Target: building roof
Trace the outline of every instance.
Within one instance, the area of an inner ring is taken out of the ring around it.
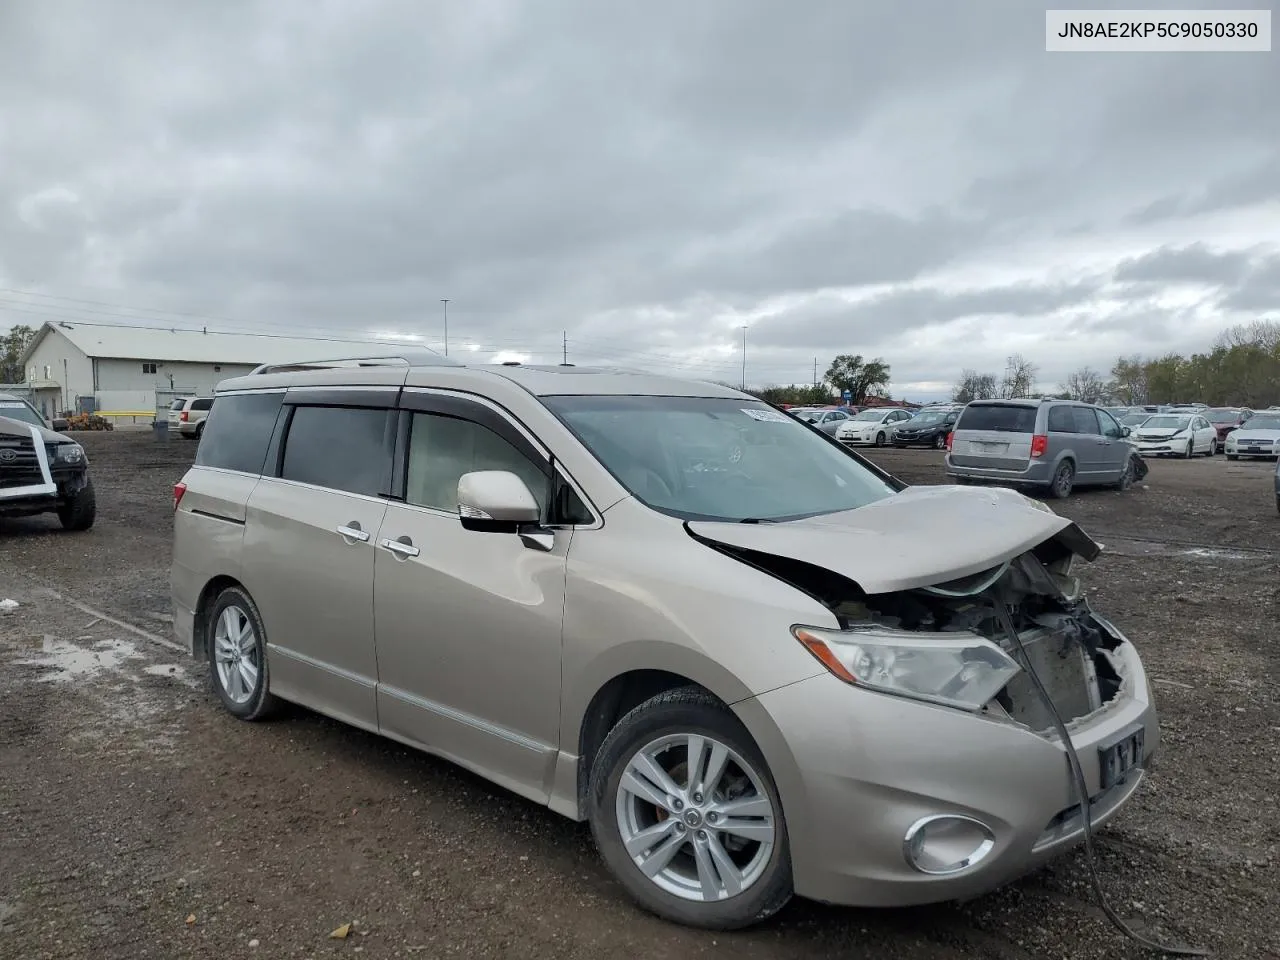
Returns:
[[[351,353],[367,353],[383,347],[392,352],[398,345],[384,340],[293,338],[268,335],[234,334],[177,329],[173,330],[107,325],[89,325],[68,321],[44,323],[36,333],[24,354],[22,362],[24,367],[38,346],[53,330],[65,337],[85,355],[92,358],[252,365],[326,359]]]

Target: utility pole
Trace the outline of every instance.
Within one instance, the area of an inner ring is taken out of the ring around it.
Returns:
[[[816,390],[818,383],[818,375],[817,371],[818,367],[818,360],[816,355],[814,359],[813,376],[813,385]]]
[[[562,365],[568,365],[567,356],[567,331],[562,331]]]
[[[742,355],[742,376],[741,389],[745,393],[746,383],[746,361],[747,339],[747,326],[743,324],[742,328],[743,332]]]
[[[444,355],[448,357],[448,327],[447,304],[451,301],[443,297],[441,300],[443,312],[444,342]]]

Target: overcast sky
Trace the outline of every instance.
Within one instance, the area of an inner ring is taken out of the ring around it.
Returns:
[[[1085,362],[1106,369],[1117,354],[1205,350],[1224,325],[1280,312],[1280,54],[1046,54],[1044,5],[1022,0],[647,0],[470,0],[448,3],[413,0],[5,0],[0,18],[0,327],[61,316],[117,323],[124,315],[282,334],[374,332],[417,335],[442,346],[441,297],[449,303],[450,352],[559,362],[564,335],[571,361],[627,364],[737,382],[746,324],[748,383],[806,382],[838,352],[880,356],[892,365],[894,395],[925,399],[945,393],[963,366],[997,372],[1014,349],[1038,363],[1047,389]],[[1267,7],[1258,0],[1198,1],[1185,7]]]

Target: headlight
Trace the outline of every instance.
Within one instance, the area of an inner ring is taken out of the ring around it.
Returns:
[[[85,458],[83,449],[80,445],[73,443],[56,444],[52,448],[52,459],[56,462],[75,464],[83,462]]]
[[[874,624],[842,631],[803,627],[792,628],[795,636],[831,673],[848,683],[886,693],[977,712],[1019,672],[1019,665],[996,645],[970,632],[929,633],[897,630]]]

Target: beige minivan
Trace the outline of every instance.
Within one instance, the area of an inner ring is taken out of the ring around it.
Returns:
[[[1134,644],[1088,605],[1072,567],[1100,550],[1074,523],[1010,489],[907,487],[831,437],[746,394],[714,384],[568,366],[460,365],[428,353],[264,368],[219,386],[194,465],[176,487],[172,592],[177,633],[196,658],[210,661],[213,690],[232,715],[256,721],[282,698],[449,759],[572,819],[589,820],[601,854],[622,886],[644,907],[675,921],[712,928],[738,928],[768,917],[794,894],[847,905],[903,905],[970,897],[1016,878],[1076,843],[1132,798],[1159,738],[1150,689]]]

